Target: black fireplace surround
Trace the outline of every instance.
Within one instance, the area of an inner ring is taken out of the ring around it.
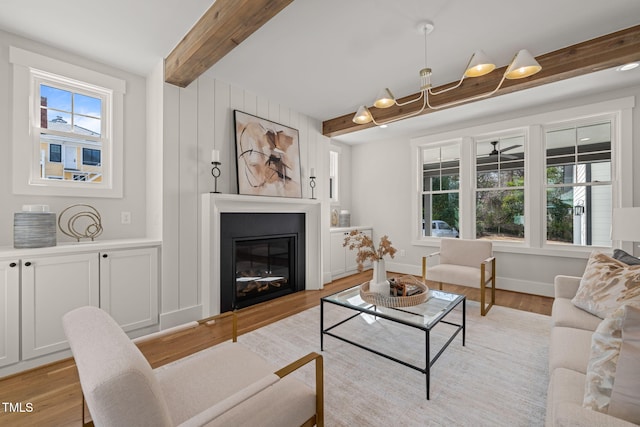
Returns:
[[[305,289],[305,213],[237,213],[229,212],[220,214],[220,311],[224,312],[245,307]]]

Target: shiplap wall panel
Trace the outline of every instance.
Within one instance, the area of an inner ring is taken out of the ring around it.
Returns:
[[[235,169],[234,150],[233,146],[229,144],[228,137],[233,127],[233,111],[230,110],[230,96],[229,85],[217,80],[215,82],[214,106],[215,110],[214,117],[215,124],[214,141],[211,141],[220,152],[221,166],[221,175],[218,181],[218,188],[221,193],[230,193],[231,183],[236,179],[232,173]]]
[[[200,164],[204,159],[198,158],[198,129],[200,124],[198,118],[198,103],[200,82],[197,81],[180,91],[180,100],[179,133],[180,137],[179,152],[179,220],[180,227],[179,236],[179,267],[180,283],[198,283],[198,250],[197,241],[198,229],[190,224],[197,224],[199,218],[198,205],[199,196],[198,187],[198,171]],[[186,307],[195,306],[198,302],[198,289],[191,286],[180,286],[179,293],[179,307]]]
[[[179,255],[179,192],[178,175],[179,163],[175,161],[178,157],[180,139],[179,134],[178,118],[180,113],[180,89],[174,86],[165,84],[164,89],[165,97],[164,101],[163,156],[162,184],[163,200],[163,208],[162,237],[163,241],[162,258],[162,275],[161,312],[166,313],[179,309],[179,286],[180,282],[178,265]]]
[[[198,273],[200,269],[200,193],[214,191],[213,178],[211,174],[211,152],[214,148],[220,151],[221,175],[218,181],[218,192],[237,194],[235,147],[235,132],[233,111],[237,109],[299,130],[303,197],[310,197],[308,174],[310,167],[316,167],[316,174],[321,175],[322,158],[328,146],[328,138],[321,135],[321,123],[289,108],[237,87],[204,75],[185,89],[181,89],[165,84],[164,135],[164,168],[163,172],[164,196],[163,274],[162,311],[167,312],[188,308],[201,303]]]

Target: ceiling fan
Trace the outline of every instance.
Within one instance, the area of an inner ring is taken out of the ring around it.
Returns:
[[[520,144],[516,145],[513,145],[500,150],[497,149],[497,145],[500,141],[493,141],[489,142],[493,145],[493,149],[489,154],[490,158],[492,156],[496,156],[500,155],[501,158],[512,159],[517,159],[518,157],[514,155],[509,154],[505,154],[504,152],[521,146]]]

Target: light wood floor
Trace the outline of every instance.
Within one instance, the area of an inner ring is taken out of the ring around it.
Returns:
[[[59,362],[6,378],[0,380],[0,402],[22,402],[24,408],[27,402],[33,404],[33,412],[6,413],[0,404],[0,426],[82,426],[82,397],[77,372],[72,358]],[[371,271],[350,276],[327,284],[323,290],[300,292],[238,311],[238,329],[241,334],[260,328],[268,324],[318,305],[321,297],[361,283],[371,278]],[[181,332],[138,345],[154,368],[231,338],[231,320],[223,319],[212,325],[202,325],[185,332]],[[547,315],[551,314],[552,298],[498,290],[496,294],[496,305],[504,306]],[[445,285],[444,290],[466,295],[469,300],[479,301],[479,289]]]

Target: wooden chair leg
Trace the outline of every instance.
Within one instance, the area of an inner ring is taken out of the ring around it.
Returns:
[[[485,263],[481,264],[481,276],[480,280],[481,302],[481,316],[485,316],[488,312],[495,302],[495,257],[491,262],[491,294],[489,304],[485,306],[486,296],[486,292],[485,267]]]

